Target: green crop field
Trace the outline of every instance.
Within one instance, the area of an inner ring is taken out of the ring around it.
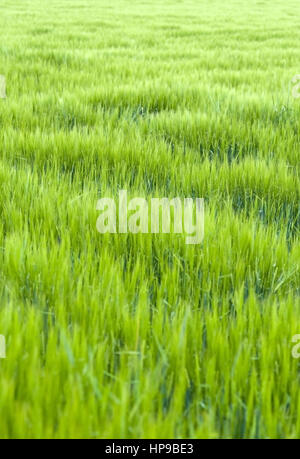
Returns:
[[[293,352],[293,336],[300,333],[300,172],[300,98],[294,98],[293,76],[300,74],[299,0],[0,0],[0,73],[6,79],[6,98],[0,98],[0,334],[6,339],[6,358],[0,359],[0,438],[300,438],[300,360]],[[115,198],[122,188],[132,197],[202,197],[205,201],[205,235],[202,244],[186,245],[183,234],[100,234],[96,228],[98,200],[103,197]]]

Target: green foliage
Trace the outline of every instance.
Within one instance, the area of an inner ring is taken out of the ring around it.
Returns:
[[[71,437],[104,438],[300,438],[299,362],[291,356],[293,334],[300,333],[299,294],[300,102],[291,97],[290,81],[300,70],[299,2],[295,0],[253,1],[222,0],[144,1],[52,0],[3,0],[0,7],[0,73],[7,77],[7,99],[0,101],[0,331],[7,339],[7,359],[0,361],[0,437],[5,438],[67,438]],[[96,201],[101,197],[116,197],[120,188],[127,189],[131,196],[205,197],[205,239],[202,246],[186,246],[182,235],[100,235],[96,230]]]

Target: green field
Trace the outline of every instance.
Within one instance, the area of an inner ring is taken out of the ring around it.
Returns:
[[[0,6],[0,73],[6,77],[7,99],[0,99],[0,334],[6,337],[6,359],[0,359],[0,438],[300,438],[300,360],[292,357],[292,336],[300,333],[300,210],[300,99],[293,98],[291,79],[300,72],[299,0],[143,0],[2,0]],[[98,234],[96,227],[98,198],[117,196],[119,189],[127,189],[131,197],[205,197],[205,238],[201,245],[186,245],[181,234]]]

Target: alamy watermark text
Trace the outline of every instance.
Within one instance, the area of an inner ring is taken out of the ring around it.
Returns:
[[[122,234],[130,232],[134,234],[141,233],[145,234],[150,233],[154,234],[161,233],[165,234],[170,233],[184,234],[186,244],[198,244],[202,243],[204,236],[204,198],[183,198],[176,197],[172,199],[166,198],[152,198],[149,205],[145,198],[138,197],[128,200],[127,190],[119,190],[118,203],[112,198],[102,198],[97,203],[97,209],[101,212],[97,220],[97,230],[101,233],[118,233]]]

